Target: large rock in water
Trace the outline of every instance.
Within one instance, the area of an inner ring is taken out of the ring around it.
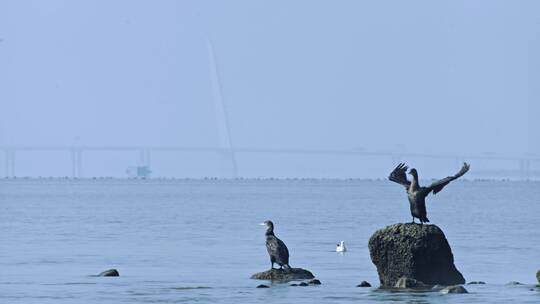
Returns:
[[[271,269],[267,271],[256,273],[251,276],[251,279],[253,279],[279,281],[288,282],[286,281],[300,280],[313,279],[314,275],[310,271],[300,268],[292,268],[290,269]]]
[[[401,276],[417,280],[430,285],[455,285],[464,284],[465,280],[461,273],[456,269],[452,252],[447,240],[441,229],[434,225],[424,225],[409,223],[405,224],[395,224],[376,231],[371,237],[369,241],[370,256],[378,271],[381,287],[393,288]]]

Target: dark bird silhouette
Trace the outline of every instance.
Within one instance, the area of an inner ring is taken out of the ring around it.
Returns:
[[[411,181],[407,180],[406,172],[408,168],[404,163],[401,163],[390,173],[389,180],[405,186],[407,193],[410,206],[411,214],[413,218],[413,224],[415,217],[419,219],[421,224],[428,221],[425,203],[425,198],[431,193],[435,194],[439,192],[448,184],[452,181],[464,175],[469,170],[470,166],[469,164],[465,163],[457,174],[439,180],[434,182],[428,187],[422,187],[419,185],[418,174],[415,168],[410,169],[409,173],[412,177]]]
[[[271,269],[274,269],[274,263],[277,263],[280,267],[281,270],[284,266],[287,270],[291,268],[289,264],[289,252],[287,246],[280,239],[275,236],[274,231],[274,226],[272,221],[268,220],[261,224],[267,227],[266,234],[265,232],[266,240],[266,246],[268,253],[270,257],[271,265]]]

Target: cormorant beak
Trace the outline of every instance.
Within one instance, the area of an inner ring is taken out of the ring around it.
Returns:
[[[265,223],[261,223],[258,225],[265,226],[267,225]]]

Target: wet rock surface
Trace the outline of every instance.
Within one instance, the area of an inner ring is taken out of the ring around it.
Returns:
[[[456,285],[454,286],[450,286],[446,287],[441,290],[441,293],[446,294],[464,294],[469,292],[462,286],[460,285]]]
[[[454,264],[454,258],[449,244],[442,230],[435,225],[406,223],[391,225],[377,231],[372,235],[369,241],[370,258],[377,268],[379,276],[381,287],[386,288],[394,288],[400,278],[404,277],[418,281],[427,285],[455,285],[464,284],[465,280]],[[411,281],[400,284],[411,285]]]
[[[485,285],[486,283],[482,281],[470,281],[472,282],[468,282],[467,285]]]
[[[104,271],[97,275],[97,276],[102,277],[118,277],[119,275],[119,274],[118,270],[114,269],[111,269]]]
[[[317,285],[321,285],[321,284],[320,280],[316,279],[311,280],[306,282],[295,283],[289,285],[291,286],[302,286]]]
[[[266,280],[287,282],[297,280],[307,280],[315,278],[313,274],[309,271],[301,268],[293,268],[289,269],[273,269],[262,272],[256,273],[251,276],[251,279]]]
[[[366,281],[362,281],[361,283],[356,286],[357,287],[371,287],[371,284],[370,283]]]
[[[429,289],[430,287],[422,282],[411,278],[406,277],[402,277],[397,280],[397,281],[393,287],[395,288],[406,289]]]

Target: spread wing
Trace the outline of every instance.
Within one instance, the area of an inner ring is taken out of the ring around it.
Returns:
[[[406,172],[408,168],[404,163],[400,163],[391,173],[388,178],[390,179],[388,180],[395,182],[404,186],[407,188],[410,186],[410,181],[406,179],[408,178],[406,176]]]
[[[448,184],[452,181],[462,176],[467,172],[468,172],[470,168],[470,164],[464,163],[462,167],[458,173],[452,176],[449,176],[440,180],[434,182],[429,186],[425,188],[426,193],[428,194],[432,191],[434,195],[435,194],[439,192]]]

